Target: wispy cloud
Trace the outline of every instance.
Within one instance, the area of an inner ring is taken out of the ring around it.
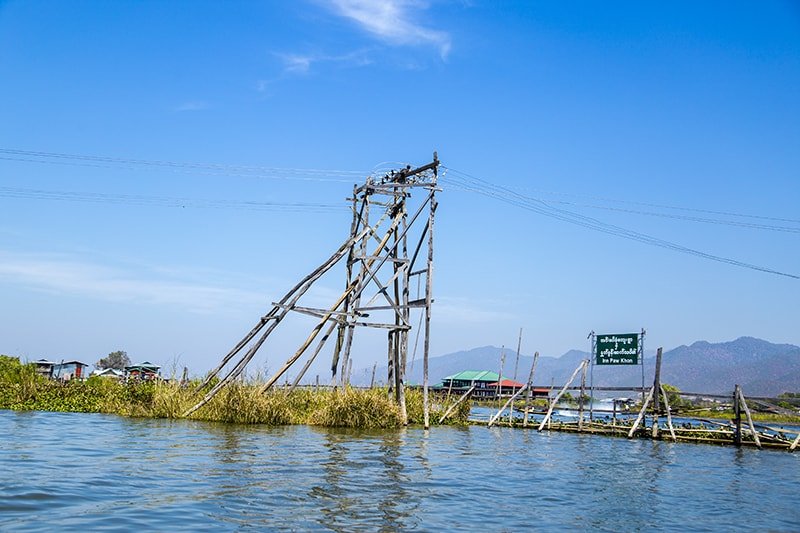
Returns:
[[[435,46],[443,59],[447,57],[452,47],[451,37],[447,32],[431,29],[418,22],[416,15],[429,7],[429,3],[419,0],[327,0],[328,5],[338,14],[354,21],[362,28],[385,42],[397,45],[426,45]]]
[[[368,55],[367,50],[358,50],[347,54],[336,55],[316,54],[277,53],[273,54],[280,59],[284,66],[284,72],[290,74],[307,74],[311,69],[314,64],[325,63],[336,63],[344,66],[355,67],[369,66],[372,62]],[[264,90],[266,86],[259,89]]]
[[[193,100],[191,101],[187,101],[173,108],[177,112],[185,112],[198,111],[205,110],[209,108],[208,102],[197,100]]]
[[[448,323],[463,323],[472,324],[505,321],[512,319],[514,315],[503,310],[504,304],[498,301],[494,302],[478,301],[469,298],[441,296],[436,298],[433,307],[433,313],[437,321]]]
[[[178,306],[197,313],[207,313],[226,308],[264,304],[264,295],[234,288],[187,280],[158,269],[144,270],[140,268],[136,270],[95,264],[64,255],[21,254],[0,251],[0,283],[8,283],[36,290],[59,294],[68,294],[108,301]]]

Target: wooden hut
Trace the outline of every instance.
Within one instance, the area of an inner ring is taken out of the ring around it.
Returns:
[[[124,374],[126,379],[139,380],[143,380],[145,381],[159,379],[160,366],[151,363],[147,361],[125,367]]]

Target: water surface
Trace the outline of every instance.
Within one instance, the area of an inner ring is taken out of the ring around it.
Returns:
[[[86,530],[105,529],[194,530],[208,527],[218,530],[469,530],[570,529],[620,531],[651,529],[711,531],[745,528],[791,531],[800,529],[800,455],[775,451],[626,439],[495,427],[439,428],[369,432],[296,426],[283,427],[241,426],[197,422],[122,418],[113,415],[0,411],[0,530]]]

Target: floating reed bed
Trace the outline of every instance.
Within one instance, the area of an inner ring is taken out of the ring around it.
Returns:
[[[652,434],[652,426],[640,426],[633,434],[633,438],[680,442],[687,442],[722,445],[734,444],[734,428],[728,424],[709,420],[698,420],[692,427],[674,426],[675,439],[666,427],[660,427],[656,438]],[[545,429],[549,431],[555,431],[630,438],[632,424],[624,421],[610,422],[584,420],[582,424],[576,421],[551,421]],[[743,428],[741,442],[742,446],[788,450],[798,432],[781,428],[762,427],[765,431],[758,431],[759,442],[758,444],[749,428]],[[507,427],[536,429],[541,420],[530,420],[526,425],[521,417],[513,417],[510,422],[506,415],[494,425]],[[490,421],[479,419],[469,419],[471,425],[488,425]],[[543,411],[538,413],[538,415],[544,415]]]
[[[262,393],[260,380],[234,383],[224,389],[202,408],[190,415],[189,419],[246,424],[282,425],[303,424],[334,427],[375,428],[395,428],[401,425],[400,409],[391,399],[386,389],[362,389],[298,388],[293,391],[277,388]],[[73,381],[62,383],[38,376],[30,365],[15,364],[7,358],[0,360],[0,409],[107,413],[136,417],[180,419],[186,410],[198,401],[200,394],[194,390],[199,383],[156,382],[120,383],[103,378],[91,378],[83,382]],[[409,389],[406,393],[409,424],[423,424],[422,391]],[[469,404],[457,406],[445,423],[465,424],[469,413]],[[437,419],[456,399],[432,405],[432,418]]]

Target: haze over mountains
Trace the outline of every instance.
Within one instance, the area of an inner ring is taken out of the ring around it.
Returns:
[[[733,341],[720,343],[699,341],[663,352],[661,375],[662,382],[674,385],[683,391],[728,394],[738,382],[746,394],[753,396],[776,396],[781,393],[800,391],[800,347],[789,344],[777,344],[751,337],[741,337]],[[430,358],[429,363],[430,384],[439,383],[443,377],[465,370],[500,370],[501,347],[484,346]],[[533,382],[538,386],[563,385],[582,359],[591,357],[587,351],[571,350],[559,357],[541,355]],[[640,386],[642,381],[642,368],[637,366],[595,366],[593,371],[594,385],[599,386]],[[646,350],[644,369],[646,386],[652,384],[655,362],[655,350]],[[520,355],[516,381],[526,381],[532,362],[532,355]],[[422,360],[418,357],[409,367],[407,383],[422,383]],[[506,348],[506,357],[503,375],[513,379],[516,355],[515,350]],[[353,384],[368,384],[372,369],[362,369],[354,372]],[[376,381],[386,381],[386,367],[376,369]]]

